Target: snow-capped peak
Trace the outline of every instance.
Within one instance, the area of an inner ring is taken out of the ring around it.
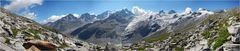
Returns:
[[[78,18],[81,16],[78,14],[74,14],[72,15]]]
[[[201,8],[199,8],[198,11],[203,11],[207,9]]]
[[[184,13],[187,14],[188,14],[192,13],[192,9],[188,7],[186,8]]]
[[[200,8],[196,11],[201,13],[204,14],[214,14],[214,12],[208,11],[209,10],[202,8]]]
[[[132,10],[132,12],[136,15],[140,15],[148,13],[143,9],[138,7],[139,6],[134,6]]]

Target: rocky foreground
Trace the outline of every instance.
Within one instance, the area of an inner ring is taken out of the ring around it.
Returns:
[[[93,46],[94,46],[93,44],[91,45],[88,43],[72,38],[66,36],[53,29],[48,27],[42,26],[39,24],[31,20],[21,16],[19,16],[15,14],[11,13],[8,11],[2,8],[0,10],[0,51],[45,51],[65,51],[69,50],[74,51],[85,51],[94,50]]]

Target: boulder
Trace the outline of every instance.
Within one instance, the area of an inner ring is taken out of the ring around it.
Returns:
[[[228,32],[231,34],[237,34],[239,28],[234,26],[230,26],[229,28],[228,26]]]
[[[16,50],[23,51],[25,51],[25,49],[22,45],[24,44],[21,42],[16,42],[15,44]]]
[[[37,48],[37,47],[33,45],[34,46],[32,46],[28,49],[25,51],[41,51],[41,50]]]
[[[224,45],[223,46],[223,50],[226,51],[239,51],[240,49],[240,44],[226,44]]]
[[[6,40],[4,37],[0,37],[0,42],[4,43]]]
[[[240,42],[240,35],[239,31],[240,33],[239,27],[240,29],[240,24],[236,24],[238,23],[231,25],[233,26],[228,27],[228,31],[231,35],[231,41],[236,44],[239,44]]]
[[[66,45],[72,47],[76,47],[76,45],[71,41],[65,40]]]
[[[31,41],[30,41],[26,43],[23,44],[24,48],[28,50],[32,49],[33,46],[36,46],[33,48],[37,50],[40,49],[38,50],[45,51],[57,51],[57,47],[53,44],[49,42],[45,41],[37,40],[33,40]],[[37,48],[37,49],[36,49],[36,48]]]
[[[15,50],[1,42],[0,43],[0,51],[15,51]]]
[[[61,34],[57,34],[57,38],[60,40],[63,40],[64,39],[62,35]]]

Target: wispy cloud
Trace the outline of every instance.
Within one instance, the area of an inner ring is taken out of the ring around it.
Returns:
[[[30,19],[34,19],[37,15],[35,13],[30,11],[29,8],[31,8],[37,5],[42,5],[43,0],[10,0],[10,4],[9,5],[5,5],[4,8],[16,13],[20,14]]]
[[[49,22],[53,22],[58,20],[67,15],[53,15],[51,16],[45,20],[43,20],[42,24],[48,23]]]
[[[68,15],[66,14],[62,15],[53,15],[49,17],[45,20],[42,21],[41,24],[45,24],[49,22],[54,22]],[[75,13],[72,15],[78,18],[80,17],[80,15]]]

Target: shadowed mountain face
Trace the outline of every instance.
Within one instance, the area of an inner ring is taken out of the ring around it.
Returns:
[[[50,22],[44,25],[52,27],[62,32],[63,33],[69,34],[67,33],[71,32],[77,28],[82,26],[87,23],[84,22],[84,21],[76,17],[71,14],[68,14],[68,15],[54,22]]]
[[[79,28],[72,32],[71,34],[75,36],[79,36],[77,37],[84,40],[87,40],[92,41],[92,40],[97,42],[97,40],[102,40],[99,42],[103,42],[105,41],[110,42],[108,41],[117,42],[121,42],[119,34],[120,35],[124,30],[124,29],[127,25],[132,19],[133,15],[133,13],[126,9],[122,9],[124,10],[118,11],[110,15],[109,16],[108,18],[104,20],[96,21],[92,23],[87,24],[82,27]],[[111,39],[109,40],[103,40],[105,39]]]
[[[86,14],[82,14],[80,18],[82,20],[86,22],[86,23],[93,22],[95,19],[96,15],[91,15],[88,13],[84,13]]]

